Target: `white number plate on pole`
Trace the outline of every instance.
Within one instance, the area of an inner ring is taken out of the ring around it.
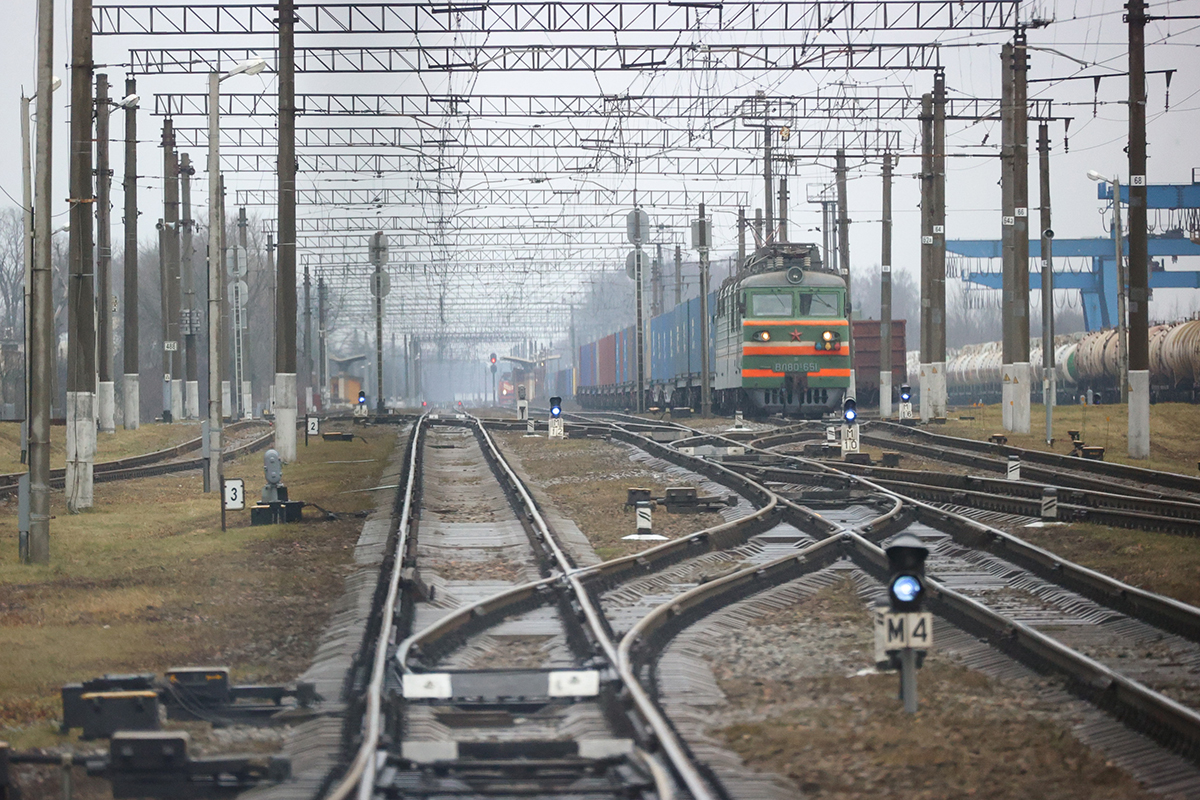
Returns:
[[[933,646],[932,616],[930,612],[907,613],[885,612],[876,617],[876,638],[885,652],[907,648],[926,650]]]
[[[314,416],[310,416],[306,418],[307,433],[310,435],[319,435],[319,418]]]
[[[177,352],[178,348],[178,342],[174,340],[168,340],[164,342],[164,351],[169,352]]]
[[[859,452],[859,426],[856,424],[852,425],[842,425],[841,449],[843,454]]]
[[[225,479],[224,484],[223,500],[225,510],[243,510],[245,507],[245,496],[244,481],[241,479]]]

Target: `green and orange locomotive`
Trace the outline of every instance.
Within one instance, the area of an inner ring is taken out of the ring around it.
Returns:
[[[840,407],[850,381],[849,325],[846,309],[846,282],[841,276],[824,270],[817,245],[786,243],[759,248],[743,270],[725,281],[717,292],[714,318],[715,362],[714,395],[722,410],[745,410],[815,418]]]
[[[783,243],[758,248],[744,268],[709,295],[710,368],[715,411],[728,414],[739,410],[757,414],[778,413],[790,416],[816,418],[839,409],[850,381],[849,326],[846,310],[846,284],[844,278],[823,268],[818,245]],[[646,400],[647,406],[699,406],[702,359],[699,297],[695,296],[648,320]],[[636,336],[632,325],[578,348],[576,399],[585,408],[630,408],[636,404]]]

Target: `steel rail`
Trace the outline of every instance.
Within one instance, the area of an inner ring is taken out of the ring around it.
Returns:
[[[1068,678],[1075,693],[1189,759],[1200,762],[1200,714],[1133,679],[1111,669],[1023,623],[1012,620],[930,578],[932,608],[962,629],[983,632],[997,648],[1042,671],[1058,672]],[[944,520],[957,517],[877,486],[867,479],[846,475],[896,501],[891,512],[854,529],[834,524],[842,533],[772,562],[740,570],[689,590],[650,612],[627,633],[620,644],[621,666],[631,672],[635,669],[634,648],[654,630],[687,627],[689,616],[705,609],[707,603],[719,595],[749,586],[753,588],[752,594],[820,567],[836,541],[851,544],[851,559],[881,579],[887,575],[888,559],[881,547],[863,536],[859,530],[876,535],[899,522],[898,506],[918,504]],[[1143,596],[1143,600],[1154,601],[1200,620],[1200,610],[1129,587],[1081,567],[1069,566]],[[958,521],[1003,536],[1007,535],[958,516]],[[831,466],[818,465],[835,472]]]
[[[358,786],[358,798],[365,800],[373,794],[374,772],[376,765],[375,755],[379,743],[382,724],[381,715],[383,685],[386,678],[390,644],[395,623],[396,610],[413,510],[413,503],[426,415],[416,419],[410,437],[408,459],[408,475],[404,491],[404,500],[400,516],[393,562],[381,615],[381,627],[375,645],[371,677],[366,694],[367,707],[364,713],[364,727],[361,744],[348,770],[326,797],[330,800],[344,800]]]
[[[1109,462],[1097,461],[992,443],[915,430],[910,427],[884,421],[875,421],[870,425],[907,439],[922,438],[934,444],[1005,458],[1009,455],[1018,455],[1024,463],[1035,463],[1062,469],[1069,469],[1100,474],[1112,478],[1118,478],[1166,488],[1200,494],[1200,478],[1186,475]]]

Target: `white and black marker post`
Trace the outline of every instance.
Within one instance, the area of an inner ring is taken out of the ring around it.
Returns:
[[[1058,504],[1057,493],[1057,489],[1053,487],[1044,487],[1042,492],[1040,516],[1042,520],[1056,520],[1058,516],[1057,510]]]
[[[1009,455],[1007,462],[1007,480],[1012,481],[1017,481],[1021,480],[1020,465],[1020,457],[1017,455]]]

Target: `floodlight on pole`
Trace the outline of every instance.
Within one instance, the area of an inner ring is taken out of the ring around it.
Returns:
[[[241,62],[236,65],[226,73],[220,77],[221,81],[233,76],[241,74],[252,75],[258,74],[265,70],[267,64],[266,60],[260,57],[256,57]]]
[[[1087,173],[1087,177],[1093,181],[1111,183],[1111,180],[1095,170],[1089,170]]]

